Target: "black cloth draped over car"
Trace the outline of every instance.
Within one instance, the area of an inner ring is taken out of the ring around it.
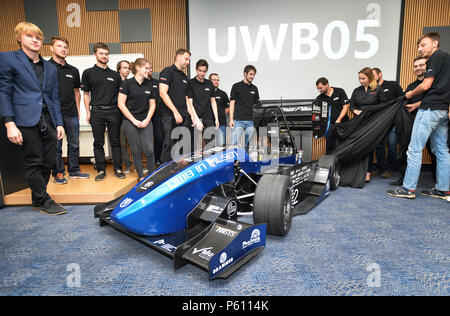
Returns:
[[[369,154],[373,154],[375,146],[383,140],[394,126],[397,137],[397,141],[399,146],[397,154],[397,160],[403,162],[398,165],[406,165],[406,152],[409,145],[414,118],[407,110],[405,106],[408,103],[406,97],[400,97],[391,101],[382,103],[368,107],[361,112],[358,116],[342,124],[338,124],[335,130],[337,138],[337,146],[335,151],[330,154],[336,155],[340,179],[340,185],[358,188],[364,187],[368,164]]]

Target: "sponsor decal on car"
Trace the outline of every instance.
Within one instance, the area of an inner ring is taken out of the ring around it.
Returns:
[[[153,243],[164,249],[170,252],[174,252],[176,249],[176,247],[170,244],[166,243],[164,239],[163,239],[156,241]]]
[[[123,200],[120,204],[120,208],[124,208],[131,204],[131,202],[134,200],[130,198],[127,198]]]
[[[217,233],[230,237],[234,237],[236,236],[236,232],[230,229],[224,227],[218,226],[216,230],[216,234]]]
[[[251,237],[249,241],[244,241],[242,244],[242,249],[244,249],[256,243],[258,243],[261,241],[260,234],[261,234],[259,229],[254,229],[251,234]]]
[[[192,253],[194,255],[198,254],[198,256],[208,261],[214,256],[214,254],[211,250],[214,248],[212,247],[209,247],[200,249],[194,248],[194,249]]]
[[[221,207],[214,205],[209,205],[206,210],[208,212],[216,213],[217,214],[221,214],[223,210]]]
[[[216,274],[233,262],[235,260],[232,258],[227,259],[227,255],[224,251],[220,256],[219,262],[220,260],[220,265],[218,266],[213,269],[213,274]]]

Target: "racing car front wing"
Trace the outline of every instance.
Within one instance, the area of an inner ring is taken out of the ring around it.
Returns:
[[[237,204],[234,198],[225,198],[212,192],[205,196],[193,211],[188,215],[187,222],[188,230],[166,235],[158,236],[139,236],[128,231],[112,220],[109,215],[111,211],[122,200],[120,198],[98,206],[94,210],[94,215],[99,218],[100,226],[108,225],[142,243],[173,259],[175,271],[188,263],[192,264],[208,272],[210,279],[227,278],[264,249],[266,242],[266,224],[254,225],[237,221]]]

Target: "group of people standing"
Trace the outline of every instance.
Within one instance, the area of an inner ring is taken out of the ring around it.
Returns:
[[[110,49],[103,43],[96,43],[93,48],[96,64],[83,72],[81,79],[78,70],[66,62],[69,44],[65,37],[53,37],[50,46],[52,57],[48,62],[39,54],[44,38],[42,31],[33,23],[23,22],[15,27],[15,37],[20,47],[17,51],[0,53],[0,109],[9,140],[22,148],[25,176],[31,189],[33,206],[46,214],[55,215],[67,213],[63,206],[54,202],[47,193],[47,184],[52,172],[55,184],[67,183],[62,155],[62,139],[66,133],[68,144],[68,172],[70,178],[88,179],[90,175],[81,172],[79,164],[79,129],[81,90],[86,111],[86,120],[92,127],[96,174],[95,181],[103,181],[106,176],[106,162],[104,148],[106,130],[111,146],[115,177],[122,179],[126,177],[122,169],[122,157],[128,156],[124,139],[128,141],[139,180],[144,179],[143,154],[146,158],[148,172],[152,172],[156,164],[170,161],[178,154],[188,154],[204,146],[203,139],[196,145],[196,133],[210,130],[214,146],[222,146],[226,141],[226,127],[231,128],[231,144],[237,144],[245,131],[246,148],[255,131],[253,120],[253,107],[260,102],[259,91],[253,83],[256,73],[255,66],[247,65],[243,72],[244,78],[232,86],[230,97],[219,88],[220,76],[213,72],[207,80],[208,62],[200,58],[196,64],[196,76],[189,80],[185,72],[192,55],[187,49],[177,49],[173,65],[163,69],[158,80],[152,78],[152,62],[142,57],[133,62],[120,61],[116,72],[108,67]],[[413,68],[418,80],[409,85],[405,94],[397,82],[384,80],[380,68],[365,68],[358,72],[359,85],[348,100],[345,90],[330,86],[326,78],[317,79],[316,85],[320,95],[316,98],[331,104],[331,132],[327,137],[327,153],[332,152],[335,146],[333,128],[346,121],[349,110],[358,116],[368,107],[403,96],[409,100],[406,106],[409,112],[416,113],[406,165],[401,179],[390,184],[401,186],[386,193],[398,197],[414,198],[422,160],[422,151],[429,139],[429,149],[436,157],[436,188],[421,192],[426,195],[446,199],[450,196],[449,189],[450,156],[447,142],[450,98],[450,56],[439,49],[439,33],[429,33],[420,38],[417,44],[420,56],[415,59]],[[385,163],[385,140],[376,146],[378,168],[384,177],[390,177],[397,161],[395,128],[387,133],[388,148],[387,163]],[[365,176],[368,183],[373,172],[371,159]],[[125,160],[125,172],[130,171],[130,162]],[[130,70],[134,77],[128,78]]]
[[[387,137],[376,146],[377,166],[373,166],[373,152],[369,155],[366,178],[366,182],[370,182],[372,174],[380,173],[385,178],[390,178],[394,170],[398,169],[402,176],[389,184],[398,187],[394,190],[388,190],[387,194],[394,197],[414,198],[422,163],[422,151],[425,145],[432,156],[432,168],[436,182],[435,188],[422,191],[422,194],[443,199],[449,199],[450,159],[448,140],[449,109],[450,103],[450,59],[449,54],[439,50],[440,37],[439,33],[433,32],[421,37],[417,43],[419,54],[414,60],[413,70],[418,79],[408,85],[405,93],[397,82],[384,80],[380,68],[362,68],[358,73],[359,87],[355,88],[349,100],[343,89],[330,86],[326,78],[319,78],[315,84],[320,94],[316,99],[328,102],[331,106],[331,115],[330,130],[327,136],[327,153],[334,152],[336,144],[336,133],[334,133],[336,126],[348,120],[348,114],[359,115],[366,109],[372,106],[391,101],[403,96],[407,99],[406,109],[415,117],[406,160],[397,158],[397,140],[395,127],[386,132]],[[388,152],[387,157],[385,150],[387,141]]]
[[[65,167],[62,155],[62,138],[67,134],[68,152],[68,178],[88,179],[91,175],[81,172],[79,164],[79,130],[81,90],[86,111],[86,120],[92,128],[96,174],[95,181],[102,181],[106,178],[105,135],[106,130],[111,146],[114,175],[122,180],[131,169],[125,140],[129,143],[135,167],[139,180],[144,179],[143,153],[146,158],[148,172],[152,172],[157,164],[168,162],[178,153],[187,154],[194,151],[195,133],[212,128],[214,145],[220,146],[226,143],[227,114],[229,116],[229,127],[233,128],[232,141],[236,144],[246,129],[246,146],[254,131],[252,114],[254,105],[259,102],[258,89],[252,83],[257,69],[250,65],[245,67],[243,80],[233,86],[230,99],[224,91],[219,89],[220,77],[214,72],[207,80],[208,62],[201,59],[196,64],[196,76],[189,80],[185,72],[190,62],[191,54],[186,48],[177,50],[173,65],[163,69],[158,80],[152,78],[152,62],[142,57],[133,62],[122,61],[117,64],[117,71],[108,68],[109,50],[105,43],[96,43],[93,47],[93,54],[97,64],[83,72],[81,79],[78,69],[66,63],[70,43],[63,37],[53,37],[50,46],[52,57],[48,62],[39,54],[44,37],[38,26],[28,22],[20,22],[15,29],[15,37],[20,47],[18,51],[0,53],[0,109],[9,140],[22,148],[25,176],[32,192],[33,207],[46,214],[57,215],[66,213],[64,207],[51,199],[47,192],[47,184],[52,173],[55,184],[66,184]],[[182,142],[181,151],[174,147]],[[177,127],[183,129],[181,133],[176,132]],[[134,76],[128,78],[130,70]],[[121,169],[125,162],[125,170]],[[197,149],[203,146],[201,142]]]

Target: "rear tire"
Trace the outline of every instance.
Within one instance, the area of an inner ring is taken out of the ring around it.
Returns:
[[[254,199],[253,216],[255,224],[267,223],[267,234],[286,236],[290,230],[292,219],[292,215],[291,196],[290,191],[291,181],[289,176],[281,175],[263,175],[259,181],[256,189]]]
[[[331,170],[330,189],[332,191],[336,190],[338,188],[340,180],[340,177],[337,170],[336,165],[336,157],[333,155],[322,155],[319,159],[318,163],[319,167],[324,168],[328,168]]]

